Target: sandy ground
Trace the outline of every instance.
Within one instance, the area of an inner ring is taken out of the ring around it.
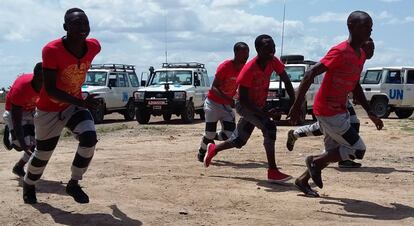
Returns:
[[[333,165],[323,172],[324,188],[319,190],[321,198],[305,198],[293,186],[293,180],[281,185],[267,183],[266,178],[266,161],[260,131],[256,130],[247,145],[240,150],[232,149],[219,154],[208,169],[203,168],[202,164],[195,159],[204,126],[200,120],[191,125],[182,125],[177,118],[167,125],[157,117],[148,125],[138,125],[135,121],[126,123],[116,114],[107,116],[105,124],[97,126],[99,138],[96,154],[82,183],[91,200],[89,204],[81,205],[65,194],[64,188],[70,175],[70,167],[77,143],[72,137],[67,135],[62,138],[37,188],[38,205],[23,204],[21,182],[10,171],[21,154],[14,151],[7,151],[1,146],[0,170],[1,188],[0,225],[340,225],[414,225],[414,153],[413,149],[414,129],[414,119],[401,120],[394,118],[385,120],[385,130],[377,131],[361,110],[357,110],[362,122],[362,134],[368,149],[361,169],[343,170]],[[293,127],[280,125],[278,129],[277,148],[277,162],[283,172],[298,176],[304,171],[304,156],[319,153],[322,147],[322,137],[304,138],[298,141],[293,152],[288,152],[285,145],[287,131]]]

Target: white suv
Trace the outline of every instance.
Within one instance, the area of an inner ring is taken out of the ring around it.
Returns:
[[[99,94],[96,98],[100,100],[100,104],[97,110],[91,110],[92,115],[96,123],[102,123],[105,114],[109,114],[113,112],[117,112],[124,115],[125,120],[133,120],[135,115],[135,105],[133,99],[133,92],[138,90],[139,84],[138,78],[135,72],[135,68],[133,65],[115,64],[92,64],[87,73],[86,80],[82,88],[82,92],[85,92],[89,94]]]
[[[361,85],[367,99],[370,103],[373,111],[380,117],[387,118],[392,111],[400,118],[407,118],[411,116],[414,110],[414,66],[399,66],[397,67],[380,67],[367,69],[361,81]]]
[[[267,109],[273,108],[277,109],[284,114],[288,114],[289,111],[292,104],[290,98],[287,94],[283,83],[278,75],[274,72],[271,77],[266,105]],[[301,55],[286,55],[281,57],[281,61],[285,64],[285,70],[288,75],[290,79],[296,93],[300,84],[304,76],[304,73],[313,65],[317,63],[309,60],[304,60],[304,57]],[[306,100],[303,105],[302,111],[302,117],[298,124],[303,124],[305,121],[306,114],[312,114],[313,104],[315,96],[319,88],[322,81],[323,75],[318,75],[314,80],[306,94]]]
[[[204,101],[210,88],[210,82],[204,64],[193,62],[185,62],[183,63],[163,63],[162,68],[155,70],[148,80],[146,87],[142,87],[134,93],[134,97],[137,109],[136,112],[136,119],[141,124],[146,124],[149,122],[151,115],[157,116],[162,115],[165,121],[170,121],[172,114],[179,115],[184,123],[193,123],[195,113],[200,114],[200,119],[204,119]]]

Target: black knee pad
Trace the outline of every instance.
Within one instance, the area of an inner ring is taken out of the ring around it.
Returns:
[[[59,138],[59,136],[44,140],[36,140],[36,145],[38,150],[43,151],[53,151],[55,148],[58,142]]]
[[[97,136],[95,131],[87,131],[79,135],[79,145],[82,147],[92,147],[96,145],[97,141]]]
[[[357,150],[356,149],[355,154],[356,159],[363,159],[365,152],[365,150]]]
[[[360,123],[351,123],[351,127],[353,127],[357,132],[358,133],[359,133],[360,125]]]

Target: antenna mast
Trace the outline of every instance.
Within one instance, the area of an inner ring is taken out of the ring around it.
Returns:
[[[284,55],[283,54],[284,38],[284,34],[285,20],[286,4],[286,0],[284,0],[283,15],[282,26],[282,30],[281,45],[281,51],[280,56]]]
[[[168,49],[167,42],[167,17],[166,19],[167,15],[167,10],[165,10],[164,15],[164,34],[165,50],[165,63],[168,63],[168,54],[167,47]]]

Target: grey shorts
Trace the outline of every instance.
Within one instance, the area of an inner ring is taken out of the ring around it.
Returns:
[[[323,130],[325,137],[324,139],[325,151],[329,152],[335,150],[339,148],[340,155],[342,160],[358,159],[362,159],[365,153],[366,147],[363,141],[359,135],[355,128],[351,127],[350,116],[348,112],[345,113],[332,116],[316,116],[322,130]]]
[[[214,122],[223,121],[234,122],[235,120],[235,114],[233,110],[230,105],[220,104],[211,100],[207,98],[206,97],[204,106],[205,116],[205,122]]]

